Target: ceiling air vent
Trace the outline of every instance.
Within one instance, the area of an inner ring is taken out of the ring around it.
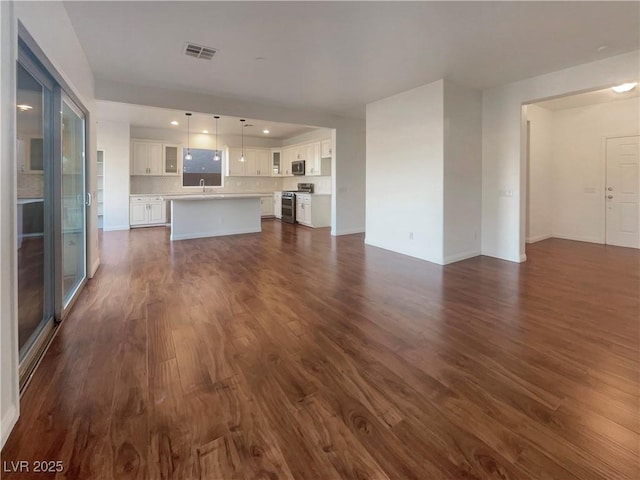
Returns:
[[[216,53],[216,49],[191,43],[187,43],[185,47],[185,55],[197,58],[207,60],[211,60]]]

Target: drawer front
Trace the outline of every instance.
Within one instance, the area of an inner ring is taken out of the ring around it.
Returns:
[[[135,197],[130,197],[130,203],[147,203],[149,199],[149,197],[143,196],[137,196]]]

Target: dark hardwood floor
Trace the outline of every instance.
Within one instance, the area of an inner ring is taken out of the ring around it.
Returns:
[[[528,262],[519,265],[482,256],[443,267],[363,245],[362,235],[331,238],[327,229],[312,230],[266,220],[261,234],[170,243],[166,228],[105,233],[102,242],[102,265],[63,325],[22,399],[20,420],[2,452],[2,460],[61,460],[66,470],[55,478],[82,479],[417,479],[556,479],[560,480],[639,479],[639,251],[556,239],[528,246]],[[51,478],[55,475],[2,473],[4,479]]]

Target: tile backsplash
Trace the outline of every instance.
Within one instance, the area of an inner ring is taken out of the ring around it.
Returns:
[[[315,192],[320,193],[331,193],[331,177],[311,177],[301,176],[283,178],[273,177],[225,177],[225,184],[223,188],[207,187],[207,191],[213,191],[223,193],[263,193],[284,190],[295,190],[298,182],[315,183]],[[157,194],[180,193],[197,191],[198,187],[183,188],[181,184],[181,176],[131,176],[130,190],[132,195],[139,194]]]
[[[44,175],[37,173],[23,173],[19,172],[17,176],[17,198],[42,198],[44,194]]]

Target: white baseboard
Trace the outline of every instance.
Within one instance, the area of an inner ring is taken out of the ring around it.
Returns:
[[[592,243],[600,244],[604,244],[604,240],[599,238],[592,237],[588,237],[577,235],[569,235],[554,233],[551,237],[561,239],[578,241]]]
[[[332,236],[340,236],[344,235],[357,234],[364,233],[365,231],[364,227],[360,228],[349,229],[335,230],[337,231],[332,230],[331,233]]]
[[[451,255],[444,257],[443,262],[444,265],[461,261],[466,259],[475,257],[480,255],[480,251],[472,251],[468,252],[465,252],[458,254]]]
[[[170,240],[173,241],[212,237],[245,234],[254,233],[260,233],[261,229],[256,230],[255,228],[248,228],[240,231],[236,230],[232,231],[221,231],[213,233],[211,232],[204,232],[189,234],[170,234]]]
[[[481,251],[481,255],[490,257],[515,263],[520,263],[526,260],[526,255],[520,255],[518,257],[514,258],[498,254],[495,252],[489,251],[483,250],[485,251]]]
[[[521,264],[522,262],[526,262],[527,261],[527,257],[526,254],[521,254],[520,256],[520,260]]]
[[[370,240],[365,237],[364,243],[369,246],[379,248],[391,252],[398,254],[403,255],[421,260],[438,265],[443,265],[442,261],[438,259],[439,260],[424,257],[407,251],[403,251],[391,249],[386,246]]]
[[[1,419],[0,448],[4,447],[5,443],[9,436],[18,419],[19,415],[18,409],[15,405],[11,405],[8,410],[5,414]]]
[[[526,239],[526,243],[534,243],[545,240],[551,238],[553,238],[553,234],[542,234],[544,235],[533,236],[535,237],[530,237]]]
[[[116,231],[129,230],[131,226],[127,225],[120,225],[122,226],[117,226],[103,227],[103,231]]]

